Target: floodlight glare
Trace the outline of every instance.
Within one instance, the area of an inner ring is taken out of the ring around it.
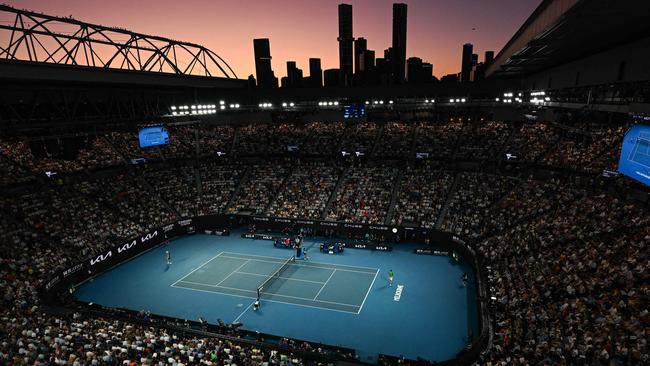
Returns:
[[[464,102],[462,103],[466,102],[466,99],[464,98],[462,98],[461,101],[462,102]]]
[[[295,105],[292,101],[289,105],[291,107],[293,107]]]
[[[339,105],[339,103],[340,102],[336,101],[335,100],[334,105]]]
[[[225,105],[221,105],[220,108],[222,110],[224,110],[226,108]]]
[[[221,100],[219,102],[220,105],[225,105],[225,101]]]
[[[286,107],[287,105],[286,101],[285,103],[284,101],[282,104],[283,107]]]
[[[454,101],[454,99],[450,99],[450,103],[453,103]]]
[[[176,106],[171,106],[171,108],[172,110],[176,110]]]

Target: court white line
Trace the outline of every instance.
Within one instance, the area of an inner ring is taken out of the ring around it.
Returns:
[[[379,269],[377,269],[377,271],[374,277],[372,282],[369,287],[367,292],[357,313],[358,314],[360,313],[371,290],[373,286],[379,272]]]
[[[275,278],[296,281],[307,282],[311,283],[324,284],[324,282],[308,280],[291,278],[285,277],[277,277]],[[266,275],[254,273],[245,272],[237,271],[234,273],[238,273],[240,274],[256,276],[263,277],[269,277],[269,275]]]
[[[236,269],[224,278],[218,283],[215,285],[213,286],[217,287],[227,279],[249,262],[250,262],[250,259],[247,260],[243,263]]]
[[[345,269],[336,268],[337,265],[331,264],[335,268],[330,267],[326,267],[310,265],[306,265],[297,263],[290,263],[289,266],[294,266],[308,268],[312,268],[332,270],[336,269],[339,271],[367,274],[368,275],[373,275],[373,272],[360,271]],[[272,263],[277,264],[282,262],[269,261],[257,259],[248,259],[253,261],[265,263]],[[241,257],[235,257],[223,255],[222,258],[241,259],[246,259]],[[372,269],[376,271],[378,269],[374,268]],[[273,257],[268,257],[271,258]]]
[[[316,299],[320,294],[324,288],[325,288],[327,284],[333,276],[336,271],[336,269],[335,268],[333,272],[332,272],[327,280],[322,286],[316,295],[313,300],[317,300]]]
[[[354,307],[355,308],[359,308],[359,305],[345,303],[335,302],[323,300],[315,300],[308,298],[293,296],[289,295],[285,295],[269,292],[260,292],[263,294],[277,296],[302,300],[326,303],[338,305]],[[251,290],[232,287],[220,285],[216,287],[221,288],[239,291],[249,292],[257,294],[256,290]],[[205,285],[207,286],[214,287],[216,286],[211,285]]]
[[[216,285],[212,285],[203,283],[195,282],[184,280],[182,281],[178,281],[184,283],[199,285],[202,286],[214,287],[218,287]]]
[[[331,265],[339,267],[345,267],[354,268],[369,269],[375,271],[378,269],[376,268],[361,266],[354,266],[341,264],[337,264],[326,262],[312,262],[315,263],[322,264]],[[246,253],[226,252],[221,252],[224,253],[247,256],[266,258],[270,258],[284,261],[286,258],[275,257],[271,256],[267,256],[255,255]],[[242,257],[237,257],[240,258]]]
[[[220,256],[225,252],[220,252],[220,253],[210,259],[194,269],[190,272],[175,282],[171,285],[172,287],[177,283],[179,282],[193,273],[197,270],[204,266],[208,263]]]
[[[316,309],[332,311],[344,313],[349,314],[358,315],[358,312],[354,312],[342,310],[327,308],[316,306],[305,305],[274,300],[266,299],[264,301],[282,304],[291,305]],[[211,291],[191,288],[185,287],[176,286],[172,285],[171,287],[192,291],[196,291],[223,295],[249,299],[256,299],[256,297],[245,296],[222,292],[216,291]]]
[[[254,300],[237,318],[234,318],[236,319],[232,322],[234,323],[238,321],[244,314],[249,308],[250,310],[250,308],[255,302]]]

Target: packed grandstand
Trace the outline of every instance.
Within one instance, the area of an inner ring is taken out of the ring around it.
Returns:
[[[43,158],[33,156],[30,144],[35,140],[56,137],[6,136],[0,139],[1,218],[0,285],[3,293],[0,327],[0,364],[202,364],[214,365],[311,364],[328,363],[313,355],[339,352],[340,358],[354,360],[355,354],[282,338],[272,347],[239,339],[235,329],[228,338],[216,338],[183,331],[187,324],[170,325],[147,315],[128,319],[97,316],[84,310],[65,311],[44,303],[39,293],[50,274],[148,230],[187,217],[211,214],[239,214],[434,228],[451,232],[469,240],[488,270],[493,333],[492,346],[477,360],[479,365],[639,365],[648,363],[648,249],[650,226],[648,208],[626,196],[631,181],[602,177],[603,169],[616,169],[622,137],[629,125],[581,121],[568,124],[538,122],[517,123],[458,118],[441,121],[337,123],[322,122],[234,125],[169,125],[170,144],[143,150],[137,147],[137,129],[77,135],[84,143],[75,159],[63,160],[50,142]],[[346,159],[338,155],[343,150],[366,152],[364,157]],[[414,159],[416,152],[430,152],[427,159]],[[299,146],[299,153],[286,152],[286,145]],[[505,153],[517,156],[517,160],[506,159]],[[389,364],[395,360],[382,358],[379,362]]]

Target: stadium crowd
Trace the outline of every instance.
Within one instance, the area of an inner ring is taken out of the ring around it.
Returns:
[[[431,228],[435,226],[474,240],[489,269],[496,316],[494,344],[480,360],[480,365],[641,365],[650,362],[647,342],[650,317],[647,306],[650,220],[647,207],[624,199],[613,190],[601,189],[597,171],[612,167],[624,127],[589,129],[602,143],[551,124],[511,126],[491,121],[476,129],[455,121],[446,123],[388,124],[367,129],[365,125],[349,125],[342,140],[344,124],[311,123],[299,130],[285,124],[269,130],[265,126],[223,127],[194,131],[192,126],[171,129],[172,137],[182,136],[173,144],[141,151],[131,132],[115,132],[89,139],[74,161],[51,156],[35,157],[26,140],[3,138],[0,142],[0,168],[4,174],[0,183],[0,288],[3,312],[0,316],[0,364],[199,364],[309,364],[288,351],[272,355],[268,349],[212,338],[197,338],[154,327],[78,314],[48,315],[37,292],[51,273],[146,230],[189,215],[249,211],[257,214],[370,223],[391,223]],[[342,163],[338,159],[265,161],[218,160],[211,151],[250,153],[282,152],[284,145],[296,142],[307,155],[328,155],[339,147],[362,149],[383,159]],[[538,179],[531,174],[504,175],[497,171],[455,170],[443,162],[450,158],[498,161],[503,151],[518,155],[519,163],[544,164],[563,169],[551,179]],[[433,154],[428,162],[405,161],[399,168],[384,159],[409,154],[415,150]],[[154,160],[145,166],[126,164],[139,156]],[[60,177],[47,180],[42,171],[58,170]],[[194,162],[197,151],[207,158]],[[456,144],[460,133],[467,144]]]

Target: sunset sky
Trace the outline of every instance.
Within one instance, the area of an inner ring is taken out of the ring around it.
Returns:
[[[240,79],[254,73],[253,38],[270,38],[274,72],[279,77],[286,76],[286,61],[293,60],[308,74],[308,57],[321,57],[323,69],[338,67],[337,22],[337,5],[342,1],[324,0],[187,0],[181,1],[151,0],[2,0],[9,5],[54,15],[69,16],[88,22],[125,28],[137,32],[162,36],[201,44],[214,51],[227,61]],[[407,57],[417,56],[434,65],[434,75],[439,76],[459,71],[462,43],[473,43],[481,62],[485,50],[499,51],[542,0],[404,0],[408,7]],[[392,0],[351,0],[345,2],[353,5],[353,29],[355,37],[365,37],[368,41],[368,47],[380,55],[391,44]]]

